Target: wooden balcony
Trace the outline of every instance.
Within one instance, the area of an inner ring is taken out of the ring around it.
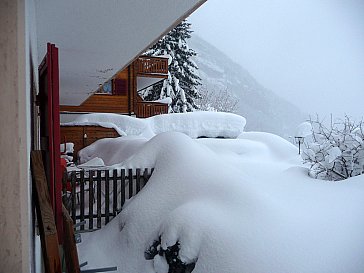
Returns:
[[[168,112],[168,106],[167,104],[152,102],[138,102],[137,105],[137,109],[136,116],[139,118],[146,118],[157,115],[162,114],[167,114]]]
[[[168,60],[167,58],[155,57],[146,56],[142,56],[137,59],[135,65],[137,76],[149,77],[166,78],[168,75]]]
[[[147,118],[156,115],[163,114],[167,114],[168,112],[168,104],[156,102],[147,101],[143,101],[141,97],[137,94],[136,112],[135,110],[136,117],[141,118]]]

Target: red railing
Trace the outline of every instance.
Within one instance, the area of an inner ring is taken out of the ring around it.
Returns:
[[[157,76],[155,75],[163,76],[167,76],[168,74],[168,60],[167,58],[155,57],[146,56],[142,56],[140,57],[139,57],[136,63],[136,70],[138,75],[152,75]]]

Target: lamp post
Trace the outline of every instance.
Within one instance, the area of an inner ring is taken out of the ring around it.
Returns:
[[[294,139],[295,139],[295,143],[298,144],[299,149],[299,153],[300,155],[301,145],[302,143],[303,145],[304,141],[304,137],[302,136],[295,136]]]

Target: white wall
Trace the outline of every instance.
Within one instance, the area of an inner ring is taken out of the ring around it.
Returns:
[[[30,76],[32,72],[30,47],[28,27],[31,27],[31,21],[25,5],[31,5],[31,1],[17,0],[2,0],[0,4],[0,119],[1,134],[0,139],[0,149],[3,155],[0,160],[0,172],[1,176],[0,185],[0,258],[1,272],[29,272],[33,271],[32,256],[33,251],[32,238],[31,210],[29,161],[30,147],[30,91],[33,84]]]

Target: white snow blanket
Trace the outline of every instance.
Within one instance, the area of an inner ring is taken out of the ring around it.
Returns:
[[[68,143],[61,143],[60,146],[60,150],[61,154],[73,153],[74,151],[74,143],[66,142]]]
[[[165,132],[181,132],[193,138],[204,137],[210,137],[214,138],[216,137],[235,138],[242,133],[246,124],[246,119],[236,114],[226,113],[197,111],[199,112],[178,113],[154,116],[148,119],[151,127],[154,134],[159,134]]]
[[[72,122],[61,124],[64,125],[97,125],[109,128],[114,128],[122,136],[141,136],[149,139],[159,133],[172,131],[184,133],[192,138],[205,137],[213,137],[236,138],[243,132],[246,122],[245,118],[235,114],[218,112],[208,112],[198,111],[200,112],[179,113],[159,115],[145,119],[141,119],[123,115],[98,113],[81,115]]]
[[[104,163],[108,166],[116,164],[122,162],[131,156],[141,147],[147,142],[147,139],[142,137],[135,137],[125,136],[127,137],[111,138],[107,138],[101,139],[95,142],[79,151],[78,155],[79,157],[79,163],[83,164],[97,157],[102,159]]]
[[[235,273],[239,272],[260,273],[362,273],[364,268],[364,175],[339,182],[331,182],[309,178],[307,169],[301,166],[297,148],[280,137],[264,133],[243,133],[237,140],[215,139],[202,139],[194,140],[184,134],[171,132],[160,134],[140,146],[133,155],[119,164],[120,167],[155,167],[155,171],[146,186],[125,205],[122,212],[101,230],[82,235],[82,243],[78,245],[80,261],[88,261],[88,268],[116,266],[121,273],[168,273],[168,266],[164,257],[158,255],[152,260],[145,260],[144,252],[160,235],[163,249],[180,242],[179,258],[186,263],[196,262],[194,273]]]
[[[121,136],[130,135],[140,135],[146,130],[148,125],[140,119],[133,118],[125,115],[114,114],[108,113],[95,113],[93,114],[87,114],[79,116],[72,122],[66,123],[61,124],[64,125],[98,125],[102,127],[109,128],[114,128]]]

